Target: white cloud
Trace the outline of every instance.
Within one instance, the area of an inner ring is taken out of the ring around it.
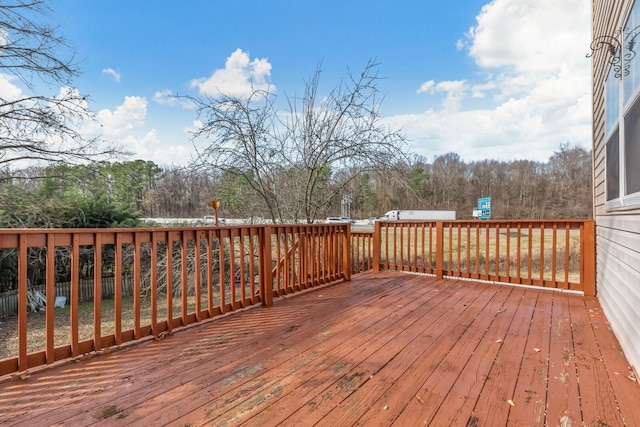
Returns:
[[[111,76],[116,82],[120,82],[121,78],[121,73],[111,68],[107,68],[102,70],[102,73]]]
[[[215,97],[222,94],[231,96],[248,97],[255,90],[268,90],[275,92],[275,86],[270,84],[269,79],[272,67],[266,58],[250,60],[249,52],[244,52],[239,48],[226,59],[225,68],[215,70],[213,74],[206,78],[201,78],[193,79],[190,83],[190,87],[197,88],[200,94]]]
[[[147,111],[147,101],[144,97],[130,96],[126,96],[123,104],[119,106],[113,111],[106,109],[101,110],[97,114],[97,119],[103,128],[103,135],[111,137],[119,137],[135,128],[143,126]]]
[[[182,140],[170,137],[170,143],[163,141],[155,127],[150,129],[146,125],[148,101],[144,97],[132,96],[126,96],[122,104],[117,106],[113,110],[107,109],[100,110],[96,115],[96,122],[86,126],[85,133],[91,136],[96,136],[104,139],[118,146],[131,153],[131,158],[150,160],[160,165],[185,164],[189,161],[193,153],[193,146],[186,137]],[[167,132],[160,132],[161,134],[166,136]]]
[[[163,144],[157,135],[156,129],[152,129],[140,137],[136,137],[132,135],[129,135],[121,141],[125,148],[133,153],[133,157],[152,161],[159,165],[182,164],[187,161],[192,153],[192,148],[185,145],[171,145]]]
[[[417,91],[417,93],[434,93],[435,89],[435,82],[434,80],[431,80],[424,82]]]
[[[157,103],[163,105],[175,105],[176,101],[171,90],[167,89],[165,89],[160,91],[156,91],[153,97],[153,100]]]
[[[0,74],[0,98],[7,101],[11,101],[19,99],[23,96],[22,90],[11,82],[17,80],[16,76],[5,74]]]
[[[434,94],[440,92],[445,93],[445,97],[442,104],[444,110],[456,110],[460,108],[463,100],[468,94],[468,87],[466,81],[443,81],[436,84],[432,79],[422,84],[416,93],[423,93]]]
[[[582,0],[494,0],[483,7],[477,18],[477,25],[469,30],[456,47],[465,48],[478,67],[484,81],[474,82],[452,81],[435,82],[431,80],[423,83],[417,92],[435,95],[442,92],[445,97],[440,109],[419,114],[389,117],[389,122],[402,127],[419,153],[428,157],[454,151],[468,161],[488,158],[509,159],[523,158],[544,161],[563,143],[578,144],[590,149],[591,131],[590,61],[585,58],[590,36],[590,5]],[[479,110],[475,101],[473,109],[464,104],[467,99],[483,100]]]

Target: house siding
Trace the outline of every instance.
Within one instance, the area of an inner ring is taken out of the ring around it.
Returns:
[[[606,315],[629,361],[637,371],[640,366],[640,288],[640,208],[624,210],[606,210],[605,205],[605,136],[604,113],[604,82],[609,69],[608,54],[604,49],[594,53],[592,60],[593,90],[593,137],[594,215],[596,223],[596,284],[597,294]],[[633,4],[633,0],[592,0],[592,37],[614,34],[622,28]]]

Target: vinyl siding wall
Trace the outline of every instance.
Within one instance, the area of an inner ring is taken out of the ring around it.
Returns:
[[[640,207],[624,210],[606,210],[605,205],[605,134],[604,111],[604,83],[609,69],[608,52],[601,50],[595,53],[592,59],[593,83],[594,212],[596,223],[596,277],[597,295],[614,332],[618,338],[629,361],[638,372],[640,366]],[[592,0],[593,16],[592,37],[614,34],[622,28],[633,4],[633,0]]]

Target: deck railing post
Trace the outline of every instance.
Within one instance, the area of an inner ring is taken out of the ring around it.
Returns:
[[[26,371],[28,367],[27,354],[27,321],[28,299],[27,294],[28,290],[27,261],[27,236],[19,233],[18,238],[18,371]]]
[[[262,262],[261,261],[262,270],[262,274],[260,274],[260,290],[262,302],[262,306],[273,306],[273,286],[272,263],[272,238],[273,230],[271,226],[263,227],[259,237],[259,244]]]
[[[596,292],[596,279],[595,275],[596,253],[595,223],[592,219],[584,222],[583,248],[581,264],[582,264],[581,278],[583,290],[585,296],[595,296]]]
[[[96,232],[93,237],[94,239],[94,254],[93,261],[94,265],[93,284],[94,318],[93,316],[94,328],[94,350],[98,351],[102,349],[101,313],[102,295],[102,233]],[[53,359],[53,351],[51,351],[51,359]]]
[[[374,225],[373,242],[373,272],[380,272],[381,248],[381,225],[380,221],[375,221]]]
[[[344,227],[344,231],[342,234],[342,260],[344,279],[346,282],[351,280],[352,261],[352,257],[351,250],[352,252],[351,241],[351,225],[347,223]]]
[[[444,247],[444,227],[442,221],[437,221],[436,224],[436,269],[435,274],[438,279],[443,279],[443,269]]]
[[[70,307],[71,346],[71,355],[75,357],[81,354],[79,346],[79,310],[80,290],[79,286],[80,280],[80,241],[78,232],[73,232],[72,237],[71,262],[71,276]]]

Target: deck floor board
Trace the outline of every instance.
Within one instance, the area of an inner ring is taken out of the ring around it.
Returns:
[[[509,425],[640,425],[640,386],[629,378],[629,367],[596,299],[571,293],[387,272],[354,275],[352,282],[336,284],[276,299],[273,307],[247,309],[164,337],[71,363],[54,366],[33,373],[25,380],[0,380],[0,425],[154,425],[279,426],[300,425],[343,426],[465,425],[486,426]]]

